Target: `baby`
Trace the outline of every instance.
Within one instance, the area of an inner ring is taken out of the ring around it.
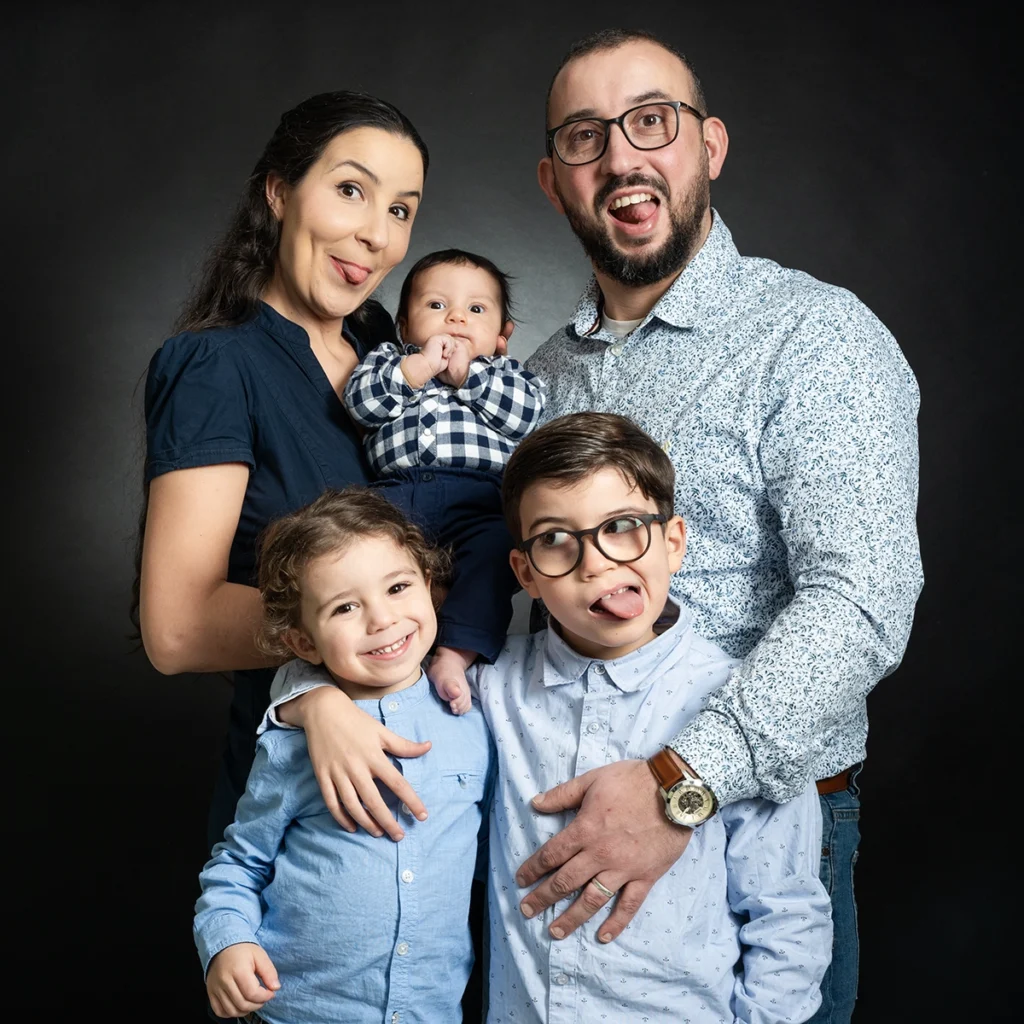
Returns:
[[[403,345],[383,343],[354,369],[345,391],[345,403],[354,419],[366,429],[366,450],[384,494],[424,530],[431,542],[452,548],[455,564],[452,582],[439,614],[438,644],[427,671],[439,693],[459,715],[471,706],[465,671],[478,657],[492,663],[502,648],[512,616],[511,599],[518,586],[507,559],[513,544],[503,518],[500,491],[503,469],[516,444],[537,426],[544,403],[544,384],[505,353],[513,328],[508,277],[486,258],[462,250],[450,249],[427,254],[412,267],[402,286],[396,320]]]

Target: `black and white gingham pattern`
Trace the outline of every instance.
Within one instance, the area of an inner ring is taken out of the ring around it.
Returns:
[[[345,389],[345,403],[354,419],[367,429],[366,448],[371,464],[380,476],[397,469],[432,466],[473,469],[501,473],[517,442],[531,432],[538,423],[544,403],[544,383],[515,360],[504,356],[474,358],[464,387],[456,390],[433,379],[419,390],[410,387],[399,366],[404,355],[418,350],[410,345],[403,350],[391,343],[382,343],[355,368]]]

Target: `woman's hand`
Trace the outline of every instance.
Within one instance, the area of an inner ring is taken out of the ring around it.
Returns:
[[[277,708],[277,714],[283,721],[305,728],[311,762],[325,802],[333,817],[348,831],[354,832],[359,825],[378,838],[385,832],[396,842],[404,838],[404,832],[387,807],[375,783],[379,779],[421,821],[427,818],[427,810],[407,780],[389,759],[387,753],[400,757],[419,757],[431,748],[430,742],[414,742],[397,735],[359,708],[340,690],[331,686],[323,686],[307,692]]]

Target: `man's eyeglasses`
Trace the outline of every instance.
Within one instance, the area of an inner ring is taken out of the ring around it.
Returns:
[[[707,117],[683,101],[661,101],[631,108],[613,119],[583,118],[567,122],[546,132],[546,145],[548,157],[555,153],[564,164],[576,166],[599,160],[606,150],[612,125],[618,124],[629,144],[640,150],[654,150],[670,145],[678,136],[680,110],[684,110],[703,122]]]
[[[524,552],[537,572],[549,578],[558,578],[572,573],[583,560],[583,539],[589,536],[600,553],[614,562],[625,563],[636,561],[645,555],[650,548],[652,523],[666,524],[668,518],[661,514],[632,514],[613,517],[592,528],[576,531],[552,529],[530,537],[517,546],[520,551]]]

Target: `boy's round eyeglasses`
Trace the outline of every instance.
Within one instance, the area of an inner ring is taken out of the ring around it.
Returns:
[[[618,563],[628,563],[638,560],[648,552],[651,541],[651,524],[656,523],[665,524],[669,518],[661,514],[643,514],[611,517],[594,528],[576,531],[553,529],[535,535],[518,544],[516,548],[525,553],[535,570],[545,577],[558,578],[572,573],[582,561],[584,549],[583,538],[590,537],[598,551],[607,558]]]
[[[549,158],[553,152],[567,165],[578,166],[598,160],[606,151],[612,125],[618,125],[627,141],[635,148],[642,150],[654,150],[670,145],[679,136],[679,110],[684,110],[703,122],[707,116],[682,101],[663,101],[632,107],[617,117],[608,119],[590,117],[571,120],[546,132],[546,148]]]

